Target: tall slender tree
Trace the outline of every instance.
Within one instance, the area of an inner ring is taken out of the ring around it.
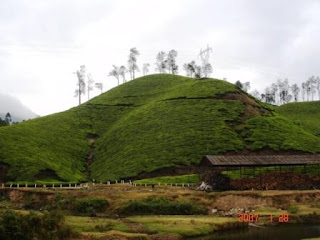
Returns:
[[[78,70],[75,72],[77,76],[77,89],[75,91],[75,97],[78,97],[79,99],[79,105],[81,105],[81,95],[84,95],[86,90],[85,78],[86,76],[86,70],[85,65],[81,65],[80,68],[80,70]]]
[[[148,74],[150,65],[149,63],[144,63],[143,66],[143,74],[144,76]]]
[[[113,64],[113,69],[109,72],[108,76],[111,76],[116,78],[118,83],[118,87],[120,83],[120,81],[119,83],[120,77],[120,68],[114,65]]]
[[[166,53],[163,51],[162,51],[158,53],[156,57],[156,70],[160,72],[158,73],[165,73],[167,68],[167,64]]]
[[[178,65],[176,63],[176,59],[178,55],[178,52],[177,51],[173,49],[174,50],[169,51],[168,55],[167,56],[167,66],[169,73],[173,74],[177,74],[178,72]]]
[[[135,48],[131,48],[130,51],[128,62],[128,69],[131,76],[131,80],[135,78],[135,72],[140,70],[139,69],[137,63],[137,56],[141,55],[140,54],[139,51]]]
[[[299,87],[296,83],[291,86],[291,90],[293,95],[294,101],[297,102],[299,97],[300,89]]]
[[[94,81],[91,74],[88,74],[87,77],[87,86],[88,100],[90,99],[90,91],[94,90],[93,89],[93,86],[92,86],[94,82]]]
[[[119,72],[119,76],[121,76],[124,84],[126,81],[126,77],[125,76],[127,72],[127,71],[126,67],[122,65],[121,67],[120,65]]]

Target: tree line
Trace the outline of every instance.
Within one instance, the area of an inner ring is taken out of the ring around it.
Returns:
[[[294,83],[291,84],[288,79],[278,79],[276,82],[272,83],[261,92],[257,90],[250,92],[251,95],[263,102],[276,105],[280,105],[285,104],[291,102],[320,100],[320,76],[311,76],[305,81],[300,84]],[[242,83],[237,80],[236,85],[246,92],[248,92],[250,88],[250,82]]]
[[[113,65],[112,64],[112,68],[108,74],[108,76],[114,77],[117,81],[117,84],[120,85],[120,82],[125,83],[127,82],[127,75],[128,73],[131,80],[135,79],[136,73],[141,71],[138,65],[138,59],[140,52],[135,48],[131,48],[128,57],[127,64],[119,66]],[[187,76],[197,78],[208,77],[212,72],[212,66],[209,61],[210,59],[210,54],[212,53],[212,49],[208,46],[205,50],[200,50],[199,56],[201,63],[198,65],[196,61],[192,61],[183,65],[183,68]],[[155,71],[161,73],[178,74],[179,70],[177,63],[178,52],[173,49],[168,52],[160,51],[156,56],[155,67]],[[81,65],[79,71],[78,69],[75,73],[77,77],[77,87],[75,91],[75,97],[79,97],[79,106],[82,101],[82,95],[88,94],[88,101],[90,98],[90,93],[93,89],[94,80],[92,78],[91,74],[87,74],[85,65]],[[143,63],[142,68],[142,74],[143,76],[147,75],[150,71],[151,63]],[[101,90],[101,94],[103,91],[103,84],[100,82],[95,83],[95,87]]]
[[[312,76],[300,85],[296,83],[290,84],[288,79],[280,79],[273,83],[272,83],[261,92],[257,90],[253,90],[250,94],[261,101],[271,104],[279,105],[295,101],[312,101],[317,99],[320,100],[320,77],[316,76]],[[135,79],[136,73],[141,71],[138,65],[138,58],[140,53],[135,47],[130,49],[128,57],[127,64],[119,66],[113,65],[108,75],[116,79],[118,85],[127,82],[127,74],[129,74],[130,81],[131,80]],[[203,50],[201,49],[199,54],[200,64],[198,64],[193,60],[190,62],[183,64],[183,69],[185,72],[186,76],[194,78],[208,78],[213,71],[213,68],[210,62],[210,56],[213,49],[208,46]],[[178,74],[180,69],[177,63],[178,52],[174,49],[173,49],[168,52],[162,51],[158,52],[155,58],[155,71],[161,74],[167,73],[172,74]],[[75,96],[79,98],[79,106],[81,103],[81,95],[88,94],[88,101],[90,98],[90,91],[92,91],[94,82],[91,75],[86,73],[85,65],[83,65],[75,72],[77,75],[77,88],[75,91]],[[246,92],[249,92],[251,87],[249,82],[240,82],[239,80],[234,84]],[[142,63],[142,75],[144,76],[150,72],[151,63]],[[103,85],[101,82],[97,82],[94,86],[103,92]]]

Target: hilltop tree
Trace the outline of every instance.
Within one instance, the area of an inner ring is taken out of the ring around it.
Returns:
[[[149,63],[144,63],[143,66],[143,74],[144,76],[148,74],[150,65]]]
[[[302,96],[302,100],[305,101],[305,99],[306,91],[307,87],[305,82],[304,81],[301,85],[301,87],[302,91],[301,89]]]
[[[88,100],[90,99],[90,91],[94,90],[93,89],[93,86],[92,86],[94,82],[93,78],[92,80],[92,76],[93,75],[89,74],[87,76],[87,86]]]
[[[235,85],[241,89],[246,92],[248,92],[250,88],[250,82],[245,82],[243,83],[238,80],[237,80],[235,84]]]
[[[318,100],[320,100],[320,78],[318,75],[316,78],[316,87],[318,94]]]
[[[201,67],[196,65],[196,62],[194,61],[189,62],[191,63],[185,63],[183,66],[184,70],[186,71],[186,75],[190,77],[199,77],[199,74],[201,77]]]
[[[113,69],[110,71],[108,76],[111,76],[116,78],[118,83],[118,87],[120,83],[120,81],[119,83],[120,75],[120,68],[114,65],[113,64]]]
[[[119,69],[119,76],[121,76],[123,81],[124,84],[126,81],[125,74],[126,76],[127,71],[126,67],[122,65]]]
[[[176,63],[176,58],[178,54],[178,52],[177,51],[173,49],[174,50],[169,51],[167,58],[167,65],[168,71],[172,74],[177,74],[178,72],[178,65]]]
[[[162,51],[158,53],[156,59],[156,70],[160,71],[158,72],[161,73],[165,73],[167,68],[167,64],[166,53],[163,51]]]
[[[137,56],[140,55],[140,54],[136,48],[131,48],[130,51],[128,62],[128,70],[130,74],[131,78],[132,81],[135,77],[135,72],[140,70],[139,69],[137,63]]]
[[[101,91],[102,94],[103,91],[103,83],[95,83],[95,87]]]
[[[5,122],[9,125],[13,124],[12,123],[12,118],[10,113],[8,112],[5,117]]]
[[[235,82],[235,86],[236,86],[241,89],[243,88],[243,84],[238,80]]]
[[[293,84],[291,87],[291,89],[293,96],[295,102],[299,101],[298,100],[298,98],[300,91],[300,89],[298,85],[297,84]]]
[[[75,91],[75,97],[79,97],[79,105],[81,105],[81,95],[84,95],[85,93],[86,87],[85,80],[86,72],[85,65],[81,65],[79,70],[76,71],[77,79],[77,84],[78,88]]]
[[[251,95],[257,99],[261,100],[259,99],[261,99],[261,95],[259,91],[255,89],[255,91],[254,89],[251,93]]]

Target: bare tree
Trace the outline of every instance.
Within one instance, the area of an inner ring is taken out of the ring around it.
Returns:
[[[167,64],[166,53],[163,51],[162,51],[158,53],[156,59],[156,70],[160,72],[158,73],[165,73],[167,68]]]
[[[298,85],[297,84],[293,84],[291,87],[291,89],[294,99],[295,102],[297,102],[299,97],[300,89]]]
[[[288,79],[284,79],[284,80],[279,79],[277,82],[279,87],[279,94],[280,100],[280,104],[283,104],[287,102],[287,96],[289,93],[289,84]]]
[[[113,64],[113,69],[110,71],[108,76],[112,76],[116,78],[118,82],[118,87],[120,83],[120,81],[119,83],[120,75],[120,68],[114,65]]]
[[[173,49],[174,50],[169,51],[168,55],[167,56],[167,67],[170,74],[171,71],[171,74],[177,74],[178,72],[178,65],[176,63],[176,58],[178,54],[178,52],[177,51]]]
[[[135,77],[135,72],[140,70],[139,69],[137,63],[137,56],[140,55],[139,51],[135,48],[131,48],[130,51],[128,62],[128,70],[130,74],[131,78],[132,81]]]
[[[272,83],[270,87],[270,94],[271,94],[273,95],[272,100],[273,98],[273,102],[271,103],[276,104],[278,103],[277,99],[278,97],[278,93],[277,93],[279,89],[279,87],[276,83]]]
[[[92,86],[94,82],[93,78],[92,80],[92,76],[93,75],[89,74],[87,76],[87,86],[88,100],[90,99],[90,91],[94,90],[93,89],[93,86]]]
[[[316,87],[318,94],[318,100],[320,100],[320,78],[318,75],[316,78]]]
[[[307,81],[307,91],[310,96],[311,94],[311,99],[313,102],[314,98],[314,94],[316,93],[316,78],[313,76],[311,76]]]
[[[254,97],[259,100],[261,100],[261,95],[259,91],[255,89],[256,90],[253,90],[250,94]]]
[[[149,63],[144,63],[143,66],[143,71],[142,69],[143,73],[144,76],[148,74],[150,65]]]
[[[103,91],[103,83],[95,83],[95,87],[101,91],[102,94]]]
[[[86,72],[85,65],[81,65],[80,68],[80,70],[78,70],[75,72],[77,76],[77,89],[75,91],[75,97],[79,97],[79,105],[81,105],[81,95],[84,95],[85,93],[85,80]]]
[[[124,84],[126,81],[125,74],[126,76],[127,71],[126,67],[122,65],[119,69],[119,76],[121,76],[123,81]]]
[[[302,100],[305,101],[305,96],[307,91],[307,87],[305,82],[304,81],[301,85],[302,92],[301,90],[302,96]]]

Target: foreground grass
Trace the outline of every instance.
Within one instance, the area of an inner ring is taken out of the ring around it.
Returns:
[[[140,223],[148,232],[153,233],[165,233],[176,234],[184,236],[195,236],[208,234],[218,229],[219,225],[230,223],[236,223],[236,218],[211,217],[207,216],[156,216],[140,217],[139,216],[126,218],[133,222]]]
[[[65,219],[67,225],[71,226],[73,229],[79,232],[104,232],[112,230],[120,231],[122,232],[133,231],[126,225],[116,220],[104,218],[90,217],[68,216]]]

